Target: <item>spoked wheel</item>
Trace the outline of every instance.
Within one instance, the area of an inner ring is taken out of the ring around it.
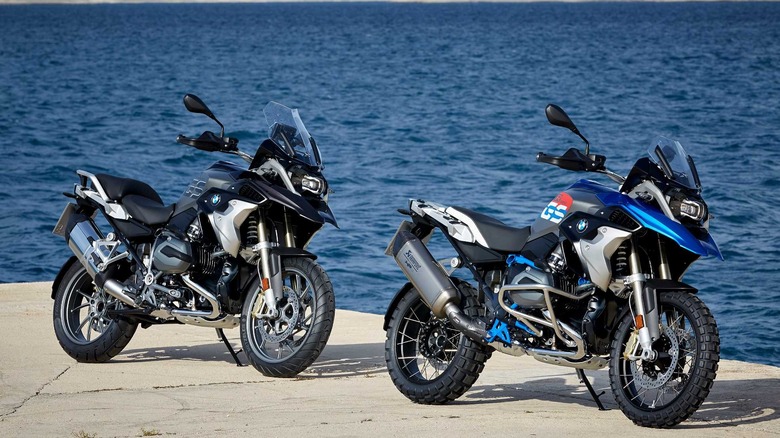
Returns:
[[[659,357],[654,361],[644,361],[637,358],[636,347],[638,341],[634,327],[632,315],[628,314],[621,320],[612,343],[610,365],[610,380],[612,391],[623,413],[638,425],[657,428],[671,427],[685,420],[697,410],[707,396],[715,378],[719,359],[719,339],[717,326],[711,312],[698,297],[687,293],[661,293],[659,300],[659,313],[661,325],[661,337],[653,345]]]
[[[442,404],[457,399],[475,383],[491,354],[491,349],[474,342],[453,328],[448,320],[436,318],[422,300],[416,289],[412,288],[403,297],[394,311],[389,323],[385,348],[385,358],[390,375],[395,385],[406,397],[415,402],[425,404]],[[473,297],[476,293],[469,288],[462,287],[461,292],[465,289],[466,305],[464,311],[471,316],[477,316],[479,307]]]
[[[79,362],[105,362],[121,352],[128,343],[135,332],[137,325],[123,320],[111,318],[108,314],[109,310],[121,308],[121,303],[96,286],[84,267],[79,263],[74,263],[65,274],[55,295],[53,314],[54,327],[57,338],[64,351]]]
[[[245,300],[241,318],[241,336],[243,347],[254,367],[266,376],[277,377],[292,377],[304,370],[318,357],[327,342],[331,331],[335,313],[335,305],[333,289],[326,272],[310,258],[287,258],[282,260],[283,298],[277,301],[278,316],[274,318],[265,317],[268,308],[259,282],[252,287],[253,292]]]

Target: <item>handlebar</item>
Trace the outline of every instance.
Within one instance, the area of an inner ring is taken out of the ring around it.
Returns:
[[[178,143],[193,147],[197,149],[209,152],[224,152],[233,153],[238,151],[237,145],[238,143],[238,139],[218,136],[214,133],[210,131],[205,131],[197,138],[188,137],[183,135],[178,135],[176,139]]]
[[[590,171],[599,172],[605,169],[604,164],[606,160],[606,156],[592,154],[587,156],[575,148],[570,148],[561,156],[554,156],[539,152],[536,157],[537,161],[557,166],[566,170],[579,171]]]

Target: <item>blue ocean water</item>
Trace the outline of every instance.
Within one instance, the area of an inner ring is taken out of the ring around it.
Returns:
[[[273,99],[297,108],[322,149],[328,177],[335,191],[330,201],[342,228],[324,230],[310,246],[333,278],[339,308],[382,313],[404,278],[383,250],[402,218],[394,211],[412,197],[471,207],[519,227],[530,223],[557,193],[582,176],[534,162],[536,152],[558,153],[581,143],[570,132],[548,125],[542,109],[551,101],[565,108],[612,169],[625,174],[656,134],[681,139],[697,160],[707,199],[715,216],[711,230],[727,261],[704,260],[692,266],[685,280],[698,287],[720,323],[723,357],[780,365],[780,336],[777,331],[780,230],[774,213],[780,173],[780,3],[401,4],[310,4],[0,6],[0,275],[0,282],[52,280],[70,250],[50,232],[66,201],[60,193],[73,187],[76,168],[142,179],[153,185],[167,202],[174,202],[194,175],[220,157],[175,144],[178,133],[193,135],[216,126],[204,117],[187,113],[180,102],[187,91],[202,97],[250,153],[264,136],[263,105]]]

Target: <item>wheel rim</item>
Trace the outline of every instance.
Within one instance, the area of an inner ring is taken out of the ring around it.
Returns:
[[[96,288],[91,277],[84,268],[72,278],[66,288],[60,308],[60,324],[65,334],[71,342],[81,345],[86,345],[96,341],[111,328],[115,321],[108,316],[108,312],[118,308],[119,302],[114,298],[106,294],[102,289]]]
[[[280,312],[280,316],[273,320],[257,318],[250,312],[247,319],[249,327],[247,331],[253,350],[265,361],[272,363],[278,363],[283,362],[298,352],[304,344],[310,333],[317,305],[313,281],[303,272],[296,268],[285,268],[282,274],[284,299],[277,301],[277,308]],[[260,300],[261,315],[267,308],[262,290],[258,289],[255,293],[251,308],[255,308],[256,301]]]
[[[661,317],[661,338],[653,344],[660,357],[654,362],[627,359],[625,355],[626,346],[632,331],[627,332],[622,344],[621,355],[618,362],[620,382],[622,390],[631,404],[640,409],[650,411],[662,409],[672,404],[683,392],[691,380],[695,367],[698,344],[692,320],[682,309],[668,303],[663,304],[659,313]]]
[[[395,354],[400,370],[409,380],[421,383],[433,381],[440,377],[449,367],[456,356],[460,342],[461,334],[445,319],[439,319],[435,317],[427,306],[418,297],[408,308],[402,317],[397,332],[395,344]]]

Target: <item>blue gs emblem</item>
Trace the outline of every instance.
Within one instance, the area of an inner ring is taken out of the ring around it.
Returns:
[[[588,222],[586,219],[582,219],[578,221],[577,226],[577,230],[580,232],[582,232],[586,230],[588,226]]]
[[[211,201],[212,205],[216,205],[220,202],[221,198],[219,194],[215,194],[211,197]]]

